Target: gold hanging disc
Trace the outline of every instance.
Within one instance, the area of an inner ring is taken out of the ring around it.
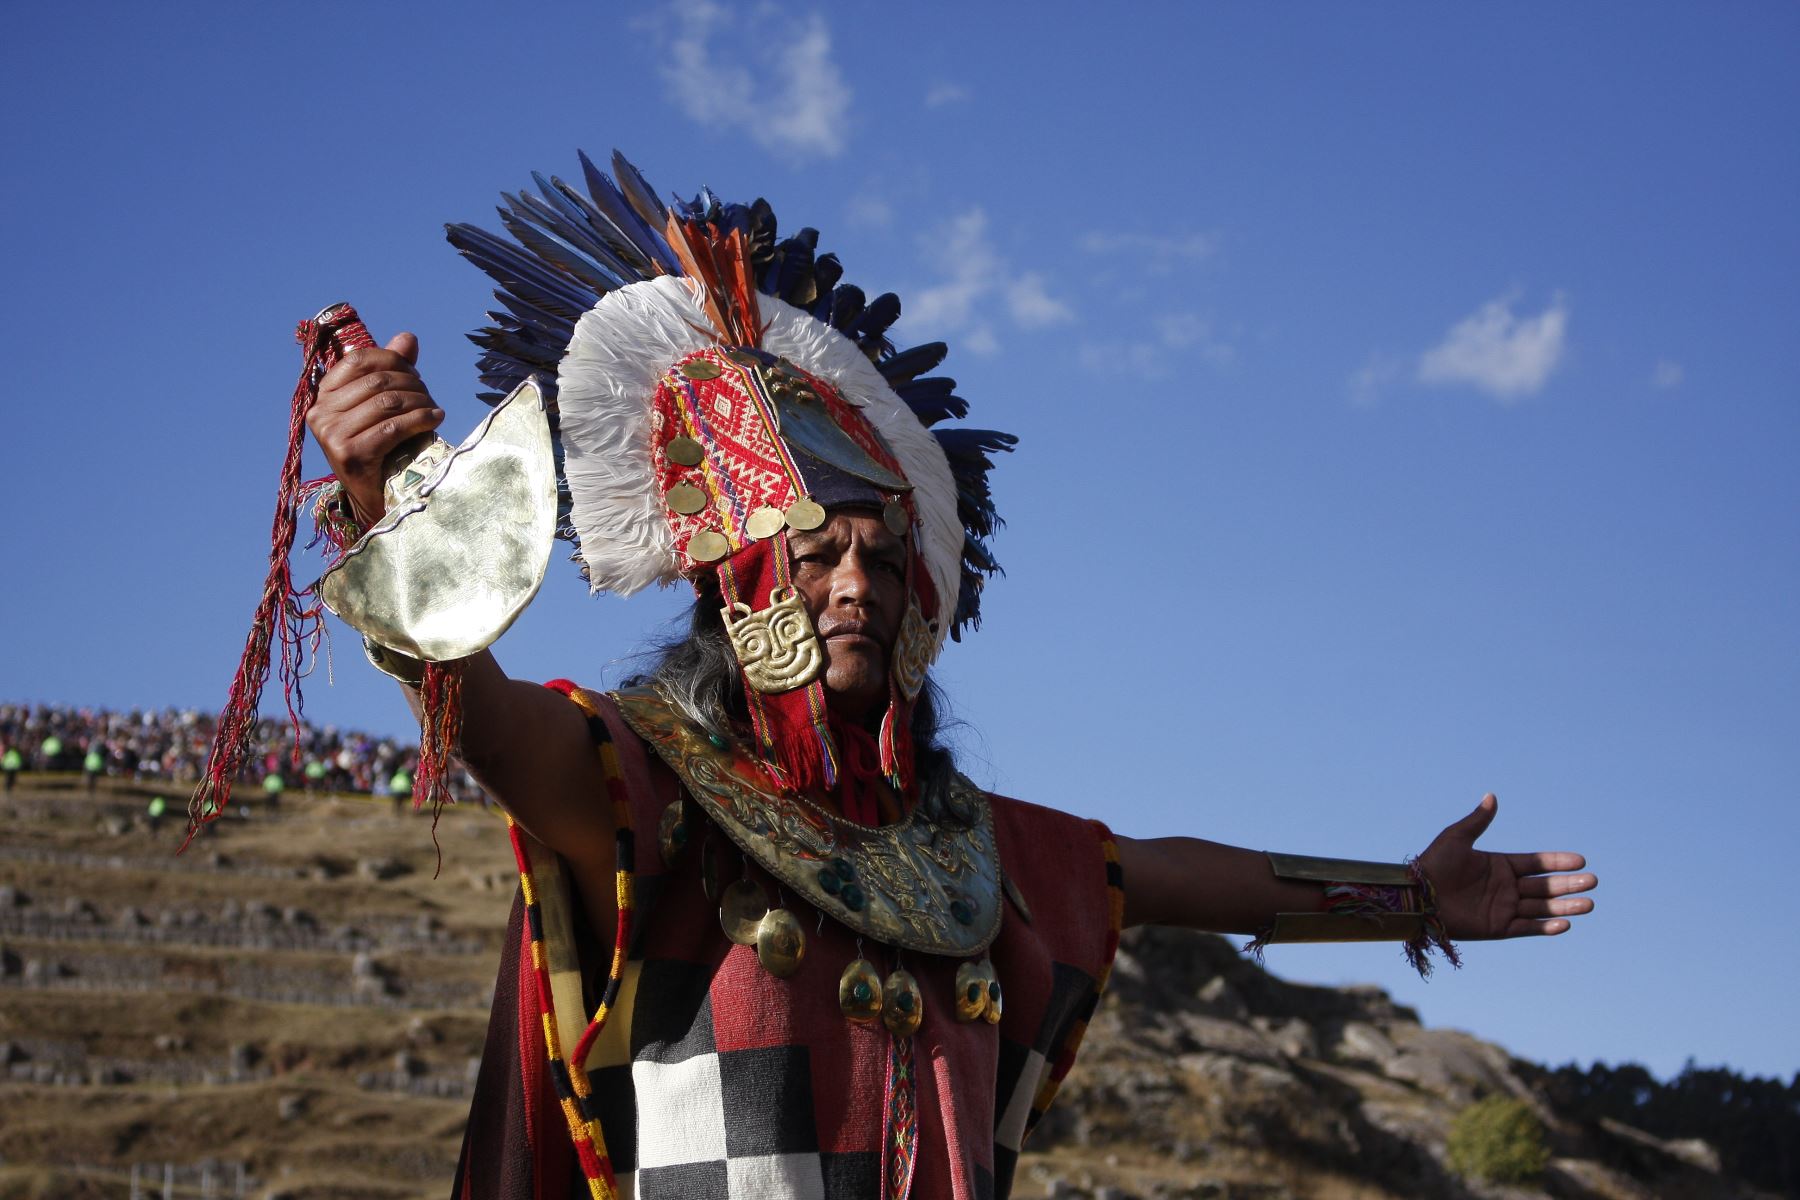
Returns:
[[[722,534],[711,531],[702,531],[690,540],[688,548],[689,555],[697,562],[710,563],[726,558],[730,552],[729,542]]]
[[[847,966],[840,977],[838,995],[840,1009],[848,1020],[860,1023],[871,1023],[880,1016],[883,1008],[883,990],[881,980],[874,967],[868,960],[859,957]]]
[[[701,512],[707,506],[707,497],[704,491],[688,483],[678,483],[669,489],[665,496],[669,508],[677,514],[690,515]]]
[[[690,380],[708,380],[716,378],[722,373],[722,368],[716,363],[706,358],[697,358],[684,363],[680,369],[682,374]]]
[[[904,969],[898,969],[888,976],[883,986],[883,1001],[881,1013],[884,1025],[894,1036],[910,1036],[919,1028],[923,1014],[923,1001],[916,979]]]
[[[904,537],[910,526],[910,521],[904,506],[896,501],[890,501],[883,507],[883,516],[884,522],[889,531],[897,537]]]
[[[808,496],[798,501],[787,509],[785,516],[786,523],[791,529],[804,532],[820,528],[826,522],[826,513],[823,507]]]
[[[685,806],[683,800],[675,800],[666,806],[659,821],[659,843],[664,863],[671,866],[677,861],[687,841],[690,827],[685,818]]]
[[[790,977],[799,970],[805,956],[806,938],[802,927],[791,911],[784,908],[775,908],[768,911],[758,924],[755,942],[757,957],[763,968],[780,979]]]
[[[679,436],[670,440],[665,449],[665,454],[669,461],[681,466],[697,466],[705,459],[704,447],[695,439],[684,436]]]
[[[980,964],[972,962],[965,962],[958,966],[955,978],[955,1014],[959,1021],[967,1022],[976,1020],[984,1016],[988,1005],[988,979]]]
[[[768,901],[760,885],[752,879],[745,878],[734,882],[725,889],[720,906],[721,927],[728,938],[736,944],[749,946],[756,944],[760,923],[769,910]]]
[[[989,1024],[997,1024],[1001,1021],[1003,1013],[1003,995],[1001,987],[990,961],[987,965],[988,987],[988,1003],[984,1015]]]
[[[780,510],[765,506],[757,509],[750,514],[745,525],[746,531],[754,538],[760,540],[769,538],[780,532],[784,526],[786,518]]]

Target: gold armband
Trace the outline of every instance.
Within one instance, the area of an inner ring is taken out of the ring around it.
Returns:
[[[1310,942],[1410,941],[1424,933],[1425,921],[1418,880],[1408,865],[1271,853],[1266,854],[1273,872],[1278,878],[1325,883],[1324,911],[1277,913],[1269,931],[1259,941],[1264,944]]]
[[[1429,952],[1439,949],[1454,966],[1461,963],[1438,917],[1435,891],[1415,861],[1397,864],[1267,853],[1272,872],[1279,878],[1323,884],[1323,904],[1320,911],[1277,913],[1271,926],[1259,934],[1246,949],[1260,960],[1262,948],[1274,943],[1398,941],[1404,943],[1408,960],[1423,976],[1429,974]]]

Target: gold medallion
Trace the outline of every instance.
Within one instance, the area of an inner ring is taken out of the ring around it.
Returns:
[[[959,1021],[967,1022],[976,1020],[984,1016],[988,1005],[988,978],[980,963],[964,962],[957,969],[955,980],[955,1014]]]
[[[669,489],[665,496],[666,502],[672,511],[681,515],[691,515],[701,512],[707,506],[707,496],[701,489],[687,483],[678,483]]]
[[[923,619],[916,597],[910,597],[893,649],[891,668],[895,682],[904,698],[910,701],[916,699],[922,688],[937,646],[936,636],[937,622]]]
[[[695,358],[683,364],[680,368],[681,373],[687,378],[693,380],[708,380],[718,378],[722,373],[722,369],[717,363],[705,358]]]
[[[883,986],[882,1020],[887,1029],[895,1036],[910,1036],[919,1028],[923,1014],[922,996],[915,978],[904,969],[896,969],[886,980]]]
[[[758,959],[764,969],[779,978],[791,977],[800,968],[806,952],[806,939],[802,927],[791,911],[785,908],[769,909],[758,924],[754,942]]]
[[[871,1023],[880,1016],[883,1008],[883,990],[880,978],[872,964],[866,959],[859,957],[847,966],[840,977],[838,993],[840,1008],[846,1018],[856,1023]]]
[[[676,800],[666,806],[659,821],[659,843],[664,863],[671,866],[677,861],[688,839],[689,826],[685,818],[685,806],[683,800]]]
[[[905,537],[910,527],[910,519],[903,505],[896,501],[890,501],[883,507],[883,520],[889,531],[897,537]]]
[[[669,461],[681,466],[691,467],[699,465],[705,458],[704,448],[697,440],[684,436],[672,438],[665,448],[665,454]]]
[[[808,496],[798,501],[787,509],[785,519],[789,528],[803,532],[820,528],[826,522],[826,513],[823,507]]]
[[[720,906],[721,927],[728,938],[736,944],[750,946],[756,943],[760,923],[769,910],[767,899],[761,887],[753,879],[745,878],[732,883],[725,889]]]
[[[716,562],[727,557],[730,553],[730,544],[723,534],[712,531],[704,531],[695,535],[689,542],[688,553],[696,562],[705,563]]]
[[[818,675],[823,663],[823,651],[812,622],[795,588],[776,588],[771,594],[769,606],[759,612],[740,602],[720,610],[732,648],[742,669],[745,684],[761,694],[780,694],[811,683]]]
[[[745,528],[751,537],[761,540],[774,536],[783,529],[785,522],[784,514],[780,510],[765,506],[757,509],[751,513],[746,521]]]

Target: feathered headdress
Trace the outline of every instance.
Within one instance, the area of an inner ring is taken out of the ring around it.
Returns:
[[[693,201],[664,205],[631,164],[615,153],[611,178],[581,154],[585,190],[534,174],[536,193],[506,194],[498,214],[511,240],[463,223],[446,227],[450,243],[500,284],[490,324],[474,333],[487,402],[495,403],[531,374],[556,379],[546,390],[557,444],[561,497],[557,535],[571,541],[592,589],[628,594],[646,585],[715,574],[731,617],[763,618],[787,590],[786,530],[811,528],[835,505],[873,506],[912,547],[907,620],[890,674],[894,694],[880,732],[883,773],[902,786],[911,767],[904,727],[924,669],[948,638],[978,625],[982,582],[999,569],[986,545],[998,522],[987,482],[993,452],[1010,449],[1016,438],[995,431],[937,427],[968,412],[951,379],[930,376],[947,354],[942,342],[897,351],[886,335],[901,309],[892,293],[869,299],[843,276],[836,256],[818,253],[815,229],[780,240],[769,204],[724,204],[704,188]],[[832,786],[839,765],[817,681],[771,688],[746,666],[746,692],[758,740],[777,780],[794,787]]]

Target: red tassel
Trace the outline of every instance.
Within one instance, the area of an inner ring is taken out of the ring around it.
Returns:
[[[272,527],[268,573],[226,704],[219,717],[207,766],[189,804],[189,829],[178,853],[186,848],[202,825],[217,818],[228,805],[231,789],[248,758],[258,720],[258,705],[270,668],[271,644],[279,642],[279,675],[294,736],[292,760],[298,766],[302,697],[300,685],[308,643],[315,644],[322,631],[322,613],[317,603],[305,603],[293,587],[289,559],[295,537],[302,487],[300,475],[307,416],[316,398],[319,380],[342,354],[373,343],[351,306],[337,304],[298,326],[295,339],[305,348],[302,370],[291,400],[288,444],[280,477]]]

